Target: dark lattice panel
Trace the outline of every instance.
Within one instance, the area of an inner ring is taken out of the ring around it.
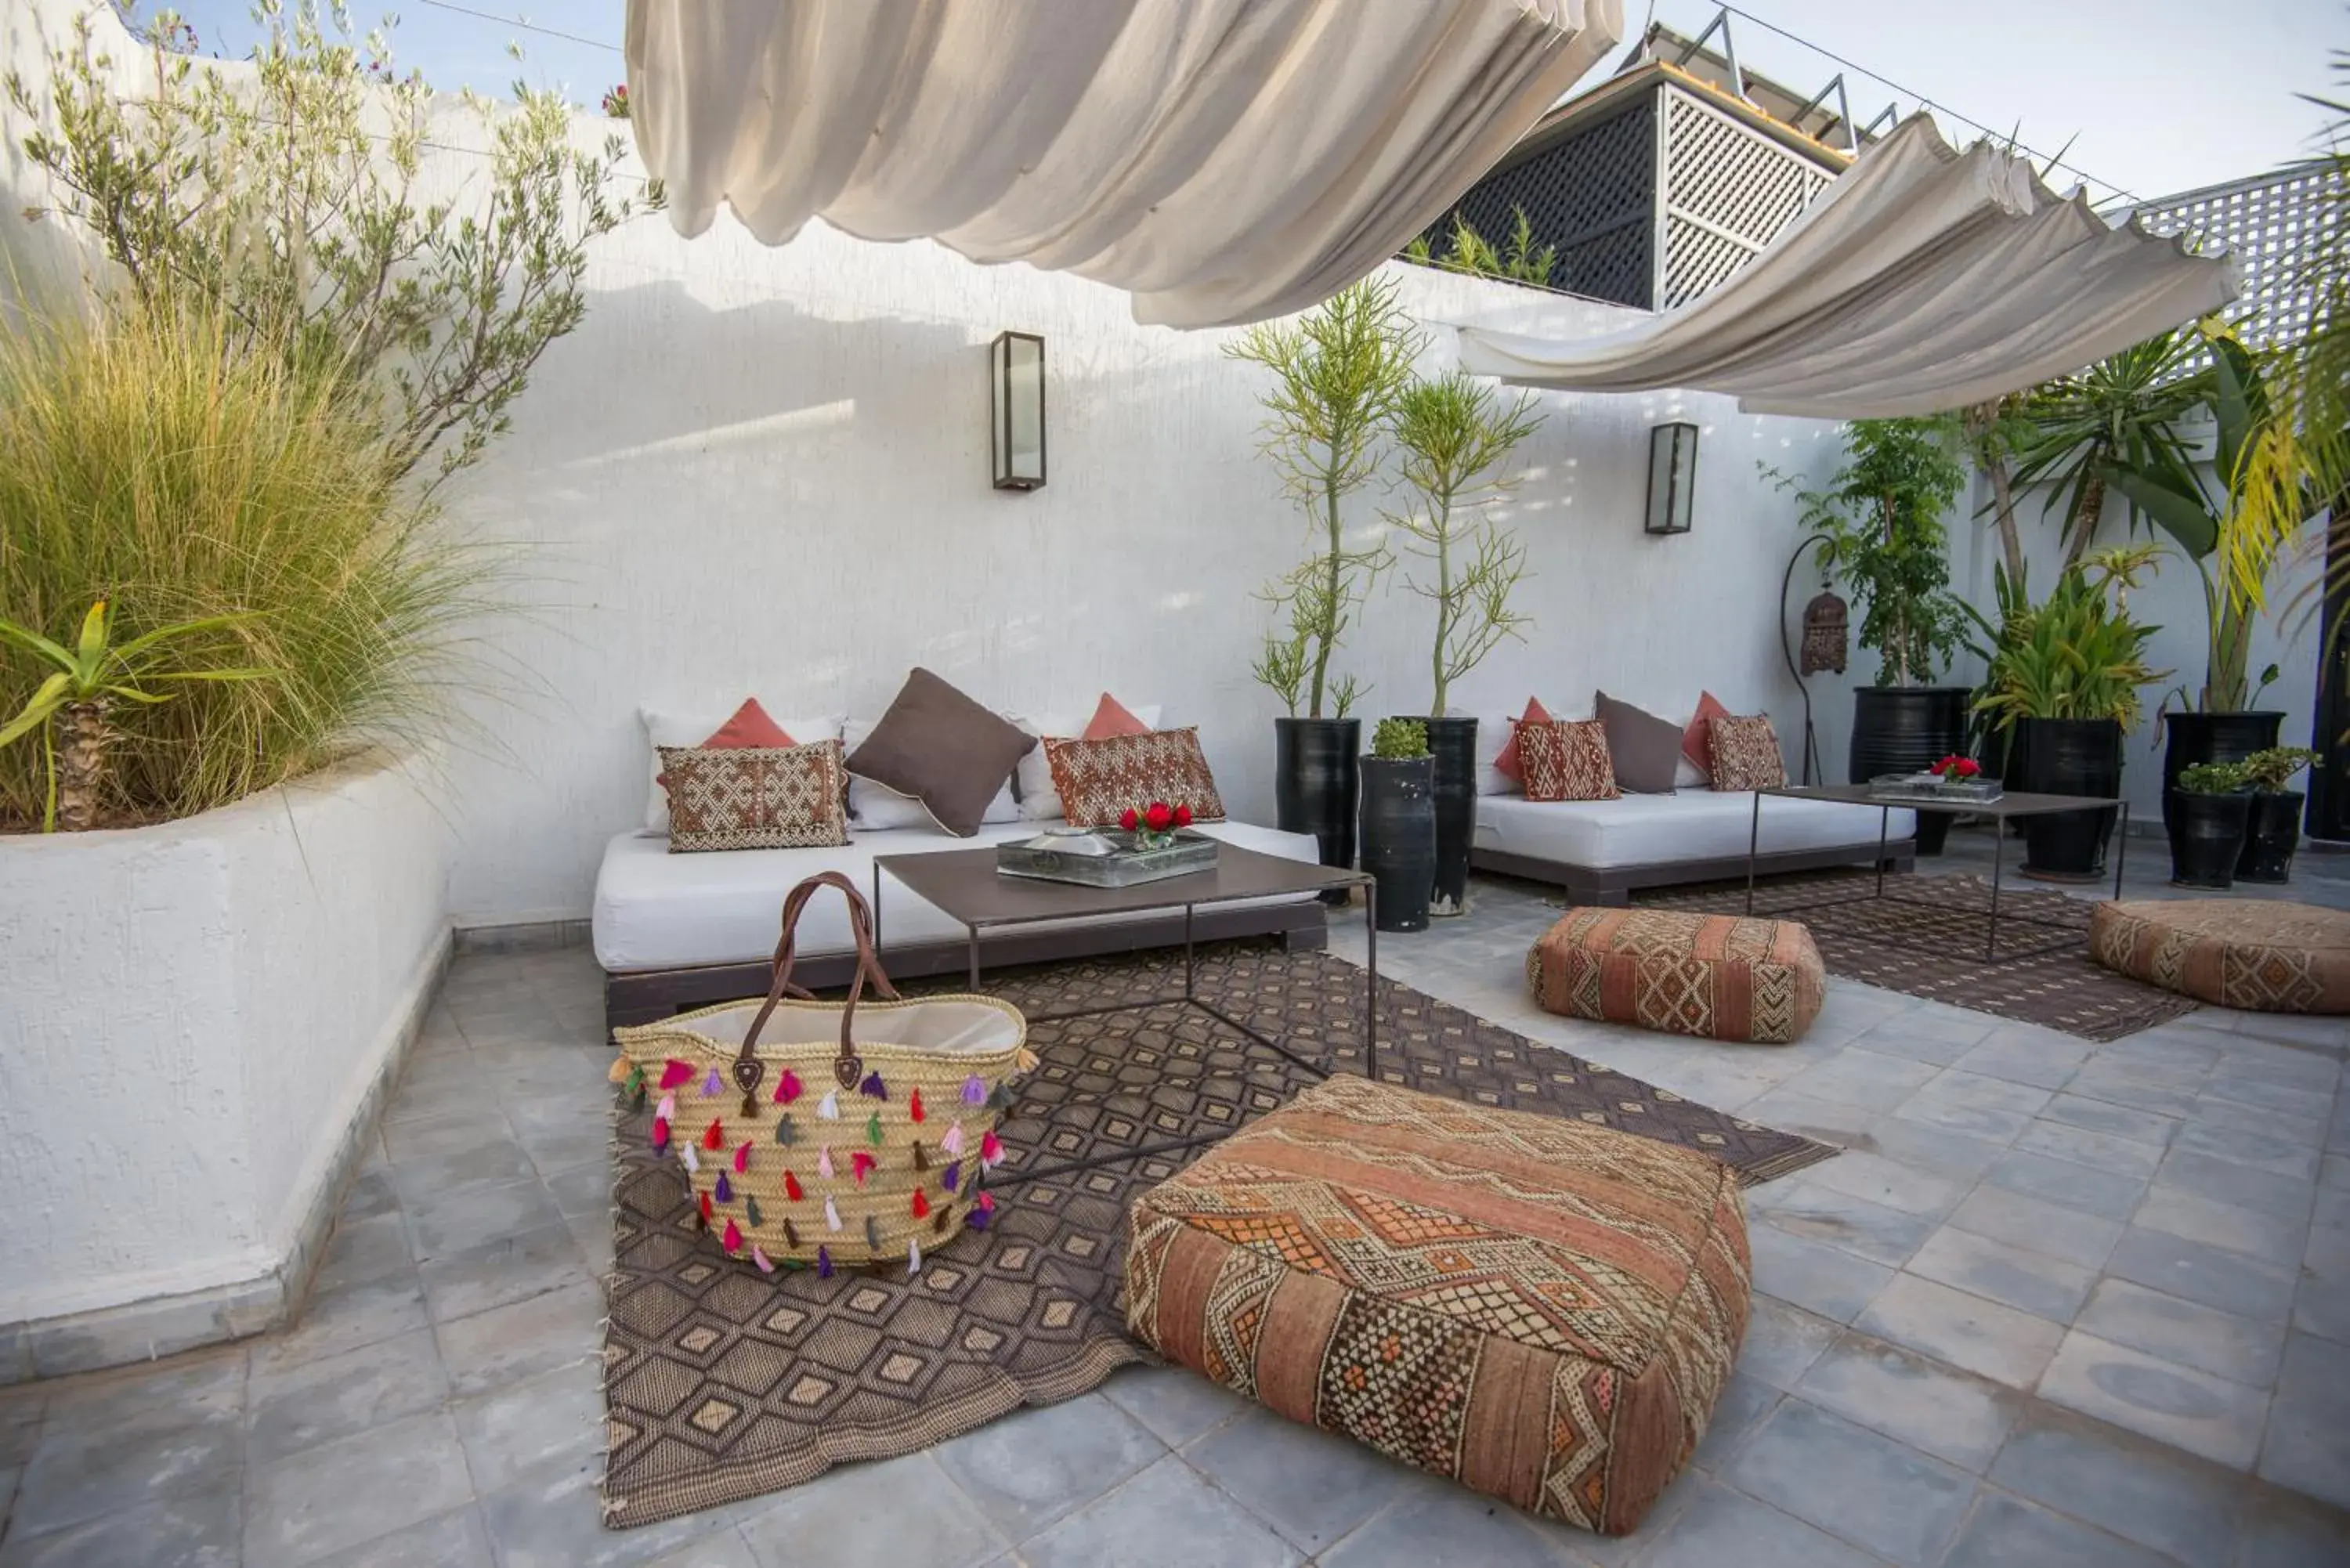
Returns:
[[[2336,177],[2331,166],[2321,163],[2187,194],[2138,210],[2137,216],[2155,234],[2185,235],[2197,250],[2207,254],[2229,252],[2237,266],[2242,293],[2230,313],[2246,341],[2255,348],[2293,342],[2308,332],[2316,297],[2305,276],[2325,224],[2338,220],[2338,195],[2328,195]]]
[[[1660,93],[1666,116],[1664,204],[1666,241],[1664,297],[1657,306],[1666,309],[1703,295],[1745,265],[1831,182],[1830,171],[1679,89],[1667,88]]]
[[[1537,244],[1554,245],[1558,254],[1550,286],[1579,294],[1646,308],[1652,305],[1653,265],[1651,251],[1654,149],[1652,95],[1609,119],[1594,124],[1509,168],[1487,176],[1464,195],[1457,209],[1479,233],[1498,245],[1506,244],[1518,209],[1525,210]],[[1430,232],[1430,241],[1442,254],[1441,236],[1451,226],[1449,219]]]

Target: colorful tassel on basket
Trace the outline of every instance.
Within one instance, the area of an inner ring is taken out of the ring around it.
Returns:
[[[1013,1104],[1014,1095],[1010,1083],[998,1083],[992,1091],[986,1102],[990,1106],[1001,1110],[1009,1109]]]
[[[962,1091],[962,1097],[964,1104],[974,1107],[982,1106],[985,1103],[988,1092],[986,1085],[976,1074],[967,1078]]]
[[[789,1219],[785,1218],[782,1222],[787,1246],[795,1251],[800,1249],[801,1244],[796,1228]]]
[[[755,1229],[764,1225],[763,1213],[754,1194],[745,1192],[744,1197],[745,1213],[749,1223]]]
[[[691,1174],[699,1174],[700,1161],[693,1146],[691,1142],[681,1142],[677,1147],[682,1163]]]
[[[877,1163],[873,1156],[860,1149],[852,1153],[851,1158],[852,1174],[858,1186],[862,1187],[870,1172],[875,1168]]]
[[[615,1059],[608,1071],[608,1082],[617,1085],[625,1083],[635,1069],[628,1057],[623,1055]]]
[[[723,1170],[717,1176],[714,1189],[715,1201],[725,1203],[733,1201],[733,1192],[727,1173]]]
[[[754,1243],[751,1250],[752,1260],[763,1273],[772,1274],[775,1272],[774,1264],[766,1256],[761,1248]]]
[[[805,1195],[803,1188],[794,1173],[786,1168],[784,1179],[785,1191],[788,1200],[795,1202],[803,1199]]]
[[[820,1245],[817,1251],[817,1276],[822,1279],[828,1279],[833,1276],[834,1269],[828,1248]]]
[[[844,1228],[833,1199],[827,1196],[825,1200],[824,1207],[827,1227],[830,1231],[838,1231]]]
[[[944,1234],[952,1217],[951,1209],[942,1207],[934,1213],[932,1227],[934,1234]]]
[[[830,1156],[829,1146],[821,1146],[819,1152],[819,1157],[817,1164],[818,1174],[823,1178],[829,1179],[834,1178],[836,1174],[835,1168]]]
[[[886,1101],[888,1095],[881,1075],[876,1070],[868,1074],[859,1086],[859,1093],[866,1096]]]
[[[702,1141],[703,1148],[713,1151],[720,1149],[723,1144],[723,1128],[722,1120],[714,1117],[703,1135]]]
[[[930,1213],[930,1206],[924,1190],[919,1187],[913,1190],[910,1206],[912,1217],[918,1220],[927,1218]]]
[[[868,1251],[878,1251],[880,1246],[879,1230],[876,1217],[868,1214],[865,1220],[864,1231],[866,1242]]]
[[[743,1235],[737,1224],[731,1217],[726,1222],[722,1236],[722,1244],[724,1251],[731,1252],[740,1251],[743,1245]]]
[[[869,1116],[866,1128],[866,1133],[868,1142],[877,1147],[880,1146],[883,1140],[879,1118],[878,1112]]]
[[[651,1146],[656,1151],[665,1149],[670,1142],[671,1129],[669,1122],[663,1117],[656,1116],[651,1125],[650,1135]]]
[[[701,1224],[706,1229],[712,1216],[713,1209],[711,1196],[707,1191],[698,1194],[698,1212]]]
[[[676,1113],[675,1099],[674,1094],[664,1094],[656,1108],[656,1115],[663,1120],[674,1121]]]
[[[839,1115],[837,1092],[828,1090],[819,1103],[817,1114],[822,1119],[838,1119]]]
[[[964,1137],[962,1123],[958,1120],[951,1124],[949,1130],[940,1141],[941,1150],[951,1158],[961,1156],[964,1147]]]
[[[788,1114],[779,1116],[775,1130],[775,1140],[778,1145],[788,1147],[795,1143],[795,1131],[793,1119]]]
[[[726,1092],[724,1082],[716,1066],[712,1065],[702,1085],[702,1092],[705,1096],[713,1097],[722,1096]]]
[[[921,1123],[925,1118],[919,1085],[910,1092],[909,1107],[910,1120],[915,1123]]]
[[[918,1277],[921,1272],[922,1262],[918,1240],[910,1239],[909,1246],[908,1265],[909,1277]]]
[[[693,1075],[691,1064],[674,1058],[666,1059],[659,1085],[664,1091],[672,1090],[690,1080]]]
[[[911,1143],[911,1159],[912,1168],[918,1172],[926,1172],[930,1167],[920,1139],[914,1139]]]
[[[958,1191],[960,1184],[960,1160],[947,1164],[941,1175],[941,1182],[944,1189],[951,1193]]]
[[[981,1160],[983,1168],[992,1168],[1003,1159],[1003,1150],[1001,1141],[993,1131],[990,1130],[983,1135],[981,1145]]]
[[[966,1222],[972,1229],[983,1231],[987,1228],[992,1209],[983,1202],[975,1204],[966,1216]],[[981,1194],[983,1199],[986,1194]]]
[[[733,1169],[738,1174],[746,1173],[752,1145],[747,1139],[736,1149],[733,1162]]]
[[[782,1069],[776,1083],[773,1097],[774,1104],[788,1105],[797,1098],[803,1090],[802,1082],[791,1069]]]

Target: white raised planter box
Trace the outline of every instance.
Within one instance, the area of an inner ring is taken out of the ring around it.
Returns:
[[[334,1217],[334,1206],[432,996],[451,946],[446,904],[449,832],[409,771],[371,755],[202,815],[156,827],[74,835],[0,836],[0,1383],[115,1365],[261,1331],[283,1322],[298,1299]]]

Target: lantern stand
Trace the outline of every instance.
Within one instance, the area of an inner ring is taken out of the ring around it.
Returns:
[[[1808,689],[1787,639],[1786,625],[1787,597],[1791,588],[1793,576],[1805,551],[1816,545],[1829,542],[1829,535],[1815,532],[1802,541],[1791,557],[1783,577],[1779,619],[1783,653],[1790,673],[1804,699],[1804,732],[1801,767],[1803,785],[1812,784],[1815,771],[1824,778],[1825,771],[1820,762]]]

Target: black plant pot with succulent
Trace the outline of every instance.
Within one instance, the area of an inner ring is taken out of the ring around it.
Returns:
[[[1361,866],[1377,882],[1377,929],[1388,932],[1414,932],[1428,927],[1436,866],[1436,831],[1433,772],[1425,729],[1420,721],[1388,719],[1378,725],[1371,753],[1362,758]]]
[[[2249,812],[2253,798],[2246,790],[2247,780],[2241,763],[2208,763],[2190,765],[2180,773],[2177,788],[2171,792],[2166,825],[2172,861],[2172,883],[2183,887],[2223,890],[2230,887],[2244,842]]]
[[[2298,774],[2316,761],[2317,753],[2306,748],[2272,746],[2253,753],[2242,763],[2251,792],[2247,830],[2235,874],[2240,881],[2273,885],[2288,883],[2300,836],[2305,804],[2304,792],[2286,787]]]

